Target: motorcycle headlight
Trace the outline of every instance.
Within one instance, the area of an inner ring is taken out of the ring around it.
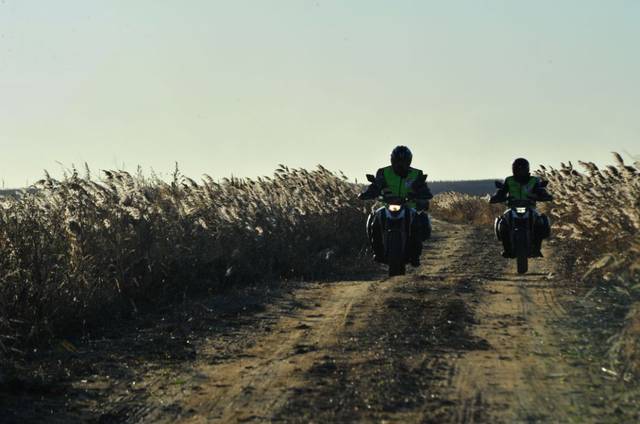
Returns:
[[[388,206],[389,211],[394,212],[399,212],[401,209],[402,208],[401,205],[396,205],[392,204]]]
[[[516,207],[516,211],[518,214],[522,214],[526,213],[526,207]]]

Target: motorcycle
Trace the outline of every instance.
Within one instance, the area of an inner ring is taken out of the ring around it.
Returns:
[[[373,232],[375,227],[379,228],[381,232],[383,251],[383,257],[379,260],[388,265],[388,276],[406,275],[406,266],[409,261],[409,242],[414,227],[413,224],[417,214],[416,210],[408,206],[408,202],[412,199],[394,196],[388,193],[384,193],[377,199],[386,205],[378,209],[370,215],[367,221],[367,233],[371,241],[373,238]],[[375,183],[375,176],[367,174],[367,178],[371,183]]]
[[[528,272],[528,261],[532,254],[533,239],[536,229],[536,224],[535,199],[529,200],[509,200],[509,209],[500,217],[496,218],[494,226],[495,232],[498,240],[502,241],[503,237],[509,237],[512,256],[517,262],[517,273],[524,274]],[[540,217],[545,220],[543,228],[549,228],[548,220],[545,215]],[[499,189],[503,188],[503,183],[496,181],[495,185]]]

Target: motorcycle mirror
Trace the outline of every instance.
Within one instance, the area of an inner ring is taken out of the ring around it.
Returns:
[[[412,187],[414,190],[418,190],[419,189],[425,184],[427,177],[427,176],[423,174],[419,176],[412,182]]]
[[[371,174],[366,174],[366,177],[369,182],[374,183],[375,181],[375,176]]]
[[[498,180],[497,179],[494,183],[496,188],[501,189],[504,187],[504,183]]]

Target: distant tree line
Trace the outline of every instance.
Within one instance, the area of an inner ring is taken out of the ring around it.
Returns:
[[[8,196],[11,195],[15,195],[20,190],[14,189],[0,189],[0,197]]]

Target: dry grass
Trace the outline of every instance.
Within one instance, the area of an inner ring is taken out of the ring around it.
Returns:
[[[488,198],[460,193],[454,192],[447,192],[436,195],[431,203],[431,212],[436,218],[450,222],[459,223],[466,223],[480,225],[489,225],[493,223],[495,218],[501,214],[505,208],[503,205],[493,205],[489,204]]]
[[[226,179],[219,183],[206,176],[200,184],[176,172],[171,183],[121,171],[104,171],[104,177],[97,180],[87,171],[83,177],[74,170],[60,182],[48,176],[36,184],[36,188],[15,198],[0,199],[0,363],[26,346],[39,345],[67,335],[79,335],[91,328],[163,302],[217,290],[225,287],[283,278],[317,278],[339,273],[342,265],[355,263],[366,247],[364,225],[367,209],[356,197],[358,187],[321,167],[313,171],[282,167],[273,176],[255,179]]]
[[[551,215],[556,218],[554,229],[558,237],[572,242],[573,268],[582,279],[606,285],[616,291],[628,305],[628,313],[623,331],[613,338],[611,351],[620,368],[628,374],[640,375],[640,284],[640,161],[629,167],[618,154],[614,153],[615,163],[600,170],[594,163],[579,162],[585,172],[580,172],[570,163],[558,169],[542,169],[539,175],[550,181],[550,186],[556,199],[550,210]]]

